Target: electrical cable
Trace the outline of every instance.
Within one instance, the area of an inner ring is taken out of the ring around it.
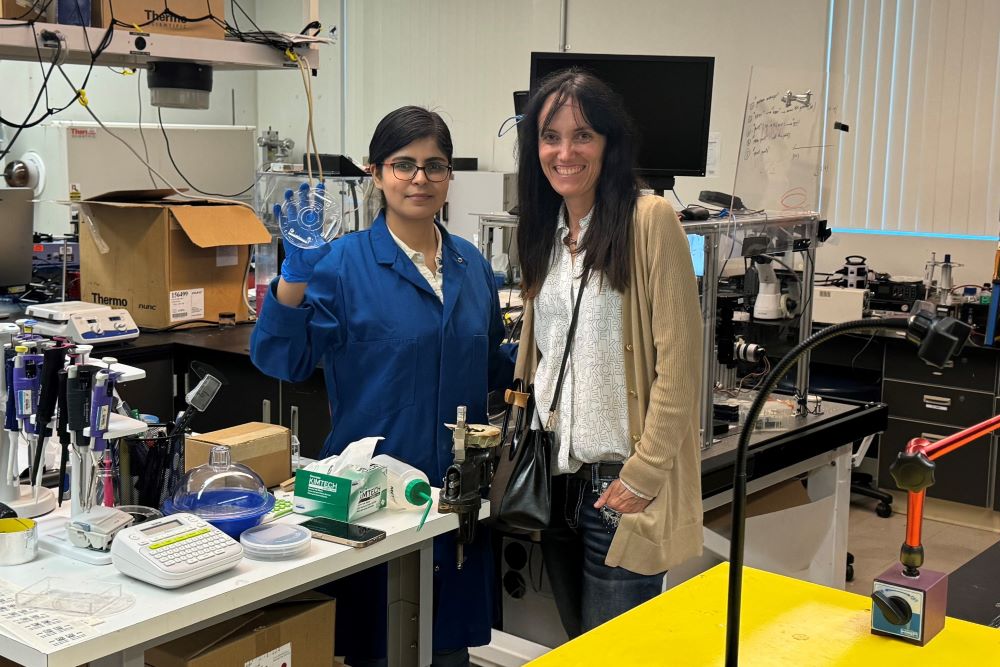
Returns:
[[[154,328],[138,327],[142,333],[161,333],[175,330],[182,327],[199,324],[212,324],[217,325],[220,323],[216,320],[202,319],[194,319],[175,323],[166,327],[158,328]],[[235,326],[240,326],[254,323],[254,320],[245,320],[247,321],[236,322]]]
[[[861,355],[868,347],[874,339],[878,331],[874,329],[868,339],[862,347],[851,359],[850,368],[854,370],[856,361]]]
[[[513,129],[523,120],[524,116],[523,115],[515,115],[507,118],[502,122],[497,135],[498,138],[502,137],[512,129]],[[512,121],[514,122],[508,127],[506,125]]]
[[[85,43],[91,56],[83,86],[79,88],[73,87],[74,95],[72,99],[60,108],[49,108],[47,101],[45,113],[32,121],[31,118],[37,108],[43,94],[48,98],[48,85],[54,66],[60,61],[62,53],[62,40],[55,40],[55,53],[48,71],[43,78],[42,86],[33,103],[31,109],[22,123],[12,123],[0,115],[0,124],[17,129],[15,133],[0,154],[0,161],[9,155],[22,130],[36,126],[48,118],[63,111],[79,99],[84,90],[98,58],[110,45],[112,40],[112,27],[107,29],[96,51],[92,49],[89,39],[89,34],[86,26],[81,26],[84,32]],[[38,59],[41,64],[41,55],[39,35],[35,28],[36,19],[24,23],[4,24],[0,27],[30,27],[34,37],[34,42]],[[53,0],[48,0],[41,11],[45,12]],[[43,30],[41,34],[44,40],[49,30]],[[38,6],[37,1],[28,12],[32,11]]]
[[[160,130],[164,139],[168,157],[174,169],[185,183],[193,190],[202,194],[214,197],[219,197],[229,199],[234,199],[243,195],[253,189],[256,183],[256,179],[248,187],[236,194],[224,194],[209,192],[196,187],[184,174],[180,169],[172,154],[172,151],[168,135],[165,129],[162,117],[162,109],[157,108],[157,112]]]
[[[141,156],[127,141],[107,127],[94,112],[90,104],[85,104],[84,108],[100,127],[124,146],[135,156],[137,160],[149,169],[166,184],[168,188],[174,191],[177,196],[196,201],[215,201],[242,206],[254,211],[252,205],[239,200],[213,196],[203,197],[198,197],[187,194],[178,188],[147,162]],[[75,88],[74,84],[62,67],[57,65],[60,72],[70,86]]]
[[[52,73],[61,56],[62,50],[61,41],[57,46],[48,70],[43,78],[42,87],[39,91],[31,108],[28,113],[24,123],[20,125],[14,125],[9,123],[0,116],[0,123],[9,127],[15,127],[16,131],[3,150],[0,154],[0,162],[9,154],[16,142],[21,132],[27,127],[33,126],[27,124],[41,100],[43,90],[47,88],[48,83]]]
[[[148,165],[149,159],[149,154],[148,145],[144,135],[142,123],[142,102],[141,69],[136,69],[137,91],[138,121],[139,134],[143,145],[145,159]],[[154,177],[151,169],[147,166],[147,172],[151,181],[153,189],[157,189],[158,185]]]
[[[249,278],[251,265],[251,259],[255,253],[255,249],[253,245],[248,245],[248,254],[241,284],[241,291],[243,303],[247,309],[249,321],[256,321],[256,314],[255,309],[251,305],[249,299],[247,286],[249,282]]]
[[[673,187],[671,190],[670,190],[674,197],[677,201],[682,209],[686,208],[686,206],[680,198]]]
[[[35,0],[31,7],[27,8],[22,14],[16,17],[12,17],[10,21],[16,21],[18,23],[0,24],[0,28],[11,28],[24,27],[36,23],[43,17],[54,0],[46,0],[44,6],[40,8],[38,7],[40,0]],[[36,12],[39,14],[36,18],[26,19],[29,15]]]

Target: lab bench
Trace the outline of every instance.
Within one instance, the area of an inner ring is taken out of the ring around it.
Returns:
[[[941,369],[931,367],[918,358],[915,347],[898,336],[873,332],[869,335],[858,334],[836,338],[814,350],[809,391],[834,398],[845,396],[882,401],[888,405],[888,425],[869,451],[869,455],[877,457],[877,485],[893,491],[897,488],[889,473],[890,466],[911,438],[922,437],[934,441],[994,416],[1000,408],[1000,373],[997,349],[968,344],[958,357]],[[926,491],[929,497],[1000,510],[1000,439],[994,435],[988,440],[972,444],[949,455],[940,462],[935,472],[935,484]],[[770,358],[779,359],[794,343],[768,334],[775,327],[759,327],[754,341],[766,345]]]
[[[949,617],[943,631],[923,648],[896,639],[877,636],[869,632],[871,598],[788,578],[746,567],[743,574],[742,625],[739,660],[745,666],[800,665],[831,667],[865,664],[957,665],[986,664],[1000,651],[1000,635],[993,629]],[[724,661],[728,567],[725,563],[553,651],[531,664],[540,667],[566,667],[584,664],[620,664],[643,665],[678,664],[694,667],[722,665]]]
[[[366,548],[353,548],[313,539],[309,553],[293,559],[270,561],[244,559],[232,569],[174,590],[162,589],[120,574],[115,567],[90,565],[42,550],[32,562],[3,568],[2,580],[17,591],[49,577],[78,578],[120,585],[130,607],[104,617],[78,640],[55,647],[43,637],[0,634],[0,655],[27,667],[72,667],[89,662],[91,667],[142,667],[146,649],[384,562],[389,564],[390,604],[389,608],[390,664],[431,664],[433,538],[458,528],[457,515],[432,511],[423,527],[418,529],[421,513],[384,510],[365,518],[365,524],[386,532],[386,539]],[[39,519],[40,532],[50,522],[60,522],[64,509]],[[276,521],[296,524],[308,517],[291,514]],[[478,517],[489,516],[489,503],[484,503]]]
[[[294,429],[297,424],[302,456],[316,459],[331,428],[330,413],[322,368],[317,368],[309,379],[300,383],[284,382],[265,375],[252,364],[249,355],[249,342],[253,327],[248,324],[230,328],[204,327],[160,333],[145,333],[135,340],[96,348],[93,356],[113,356],[122,362],[141,368],[147,372],[146,380],[121,386],[120,394],[129,405],[164,419],[171,419],[183,406],[183,397],[199,380],[190,370],[191,361],[200,361],[218,370],[228,383],[221,390],[209,410],[198,416],[193,427],[200,431],[211,431],[251,421],[279,424]]]

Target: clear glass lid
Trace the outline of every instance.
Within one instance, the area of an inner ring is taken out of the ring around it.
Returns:
[[[188,470],[173,495],[173,512],[189,512],[209,520],[246,517],[263,514],[273,506],[274,498],[268,491],[260,476],[245,465],[232,462],[229,448],[225,446],[216,446],[211,449],[209,463]]]

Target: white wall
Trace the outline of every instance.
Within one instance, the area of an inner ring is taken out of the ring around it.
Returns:
[[[379,118],[403,104],[419,104],[438,110],[447,119],[453,135],[456,155],[478,157],[480,169],[507,171],[515,169],[515,131],[497,139],[500,123],[513,114],[512,91],[528,89],[531,51],[558,50],[560,0],[348,0],[348,14],[344,33],[348,46],[348,104],[346,153],[359,161],[367,153],[368,140]],[[716,58],[711,130],[721,134],[721,163],[717,178],[678,178],[678,192],[685,201],[693,201],[701,189],[732,190],[750,67],[805,69],[820,89],[823,81],[828,8],[826,0],[758,0],[748,3],[725,0],[634,0],[612,3],[605,0],[569,0],[567,37],[571,52],[671,55],[710,55]],[[304,115],[300,82],[279,72],[259,74],[259,119],[262,127],[273,126],[302,146]],[[319,74],[313,82],[317,98],[317,138],[321,152],[339,152],[340,47],[324,48]],[[292,29],[276,0],[257,0],[260,22]],[[339,21],[339,0],[320,0],[320,13],[326,27]]]
[[[303,83],[299,72],[290,70],[257,72],[256,98],[260,130],[270,127],[278,131],[281,138],[291,138],[296,143],[291,155],[297,163],[305,151],[307,116],[307,106]],[[319,50],[318,62],[309,62],[318,67],[318,75],[312,78],[314,102],[314,133],[320,153],[342,153],[340,144],[341,70],[340,44],[322,46]],[[301,14],[301,3],[287,0],[256,0],[256,21],[261,28],[285,32],[299,32],[305,23]],[[335,25],[341,33],[340,0],[319,0],[319,17],[326,35]],[[241,3],[245,8],[248,3]]]
[[[926,263],[934,252],[938,261],[943,261],[945,254],[951,254],[952,261],[965,265],[953,270],[954,284],[980,284],[991,281],[996,242],[955,238],[940,238],[936,237],[834,232],[829,241],[817,251],[816,271],[832,272],[844,266],[844,258],[849,255],[859,255],[867,258],[869,268],[890,274],[922,277]]]

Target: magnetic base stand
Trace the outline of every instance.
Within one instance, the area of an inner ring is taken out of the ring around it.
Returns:
[[[871,632],[875,634],[897,638],[922,646],[932,640],[943,628],[945,623],[947,600],[947,574],[923,569],[915,576],[905,575],[902,564],[896,563],[873,581],[873,602],[871,614]]]
[[[38,543],[40,548],[72,559],[94,565],[110,565],[112,561],[110,553],[75,546],[68,539],[66,527],[69,521],[69,517],[54,517],[50,520],[45,522],[44,533],[40,534]]]
[[[57,505],[56,495],[52,489],[45,487],[38,487],[38,496],[35,500],[32,489],[28,484],[5,489],[7,495],[16,494],[15,498],[9,500],[3,499],[3,503],[15,511],[20,518],[31,518],[38,517],[53,511]]]

